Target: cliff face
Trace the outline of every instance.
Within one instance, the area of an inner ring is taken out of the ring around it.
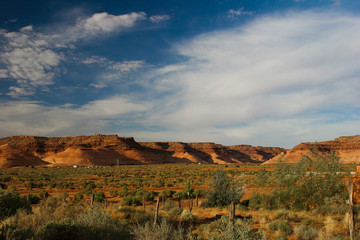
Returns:
[[[273,157],[285,150],[286,149],[278,148],[255,147],[248,145],[226,146],[209,142],[197,143],[166,142],[140,142],[139,144],[148,148],[165,151],[170,155],[169,159],[174,158],[180,160],[193,162],[206,163],[226,164],[229,163],[260,163]]]
[[[284,163],[295,163],[299,161],[302,157],[310,148],[315,146],[321,153],[326,154],[334,151],[338,153],[341,162],[344,163],[356,163],[356,164],[360,163],[360,135],[355,135],[357,136],[352,136],[340,137],[330,141],[307,143],[302,143],[296,146],[292,149],[285,152],[275,157],[264,163],[265,164],[275,164],[280,161]]]
[[[124,164],[165,163],[171,162],[196,163],[216,163],[220,164],[235,163],[260,163],[273,157],[285,150],[280,148],[275,148],[253,147],[249,145],[240,145],[228,147],[213,143],[193,143],[171,142],[137,142],[132,138],[125,138],[114,135],[97,135],[88,136],[66,137],[46,137],[20,136],[8,137],[0,139],[0,167],[7,167],[31,165],[67,166],[78,165],[101,165]]]
[[[225,146],[209,142],[197,143],[169,142],[137,142],[132,138],[119,137],[116,135],[98,135],[70,137],[48,137],[20,136],[8,137],[0,139],[0,168],[31,165],[32,166],[44,165],[55,166],[90,165],[140,164],[155,163],[174,163],[178,162],[187,163],[214,163],[219,164],[240,163],[252,163],[275,164],[279,161],[286,163],[296,163],[312,146],[316,146],[321,152],[325,154],[334,151],[338,152],[341,162],[346,163],[360,163],[360,135],[347,137],[340,137],[331,141],[302,143],[289,150],[273,147],[257,147],[246,145]]]

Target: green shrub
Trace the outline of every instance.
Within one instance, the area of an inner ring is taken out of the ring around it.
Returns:
[[[118,210],[118,211],[124,215],[123,218],[126,219],[132,219],[134,214],[136,211],[136,210],[129,207],[123,207]]]
[[[289,210],[281,209],[275,212],[275,219],[278,219],[289,220],[290,211]]]
[[[291,196],[289,191],[287,190],[275,190],[271,192],[271,196],[273,200],[272,199],[273,204],[272,209],[289,209],[292,207],[290,206],[291,200]]]
[[[251,228],[248,222],[240,220],[236,221],[234,225],[230,223],[228,217],[222,217],[222,218],[202,228],[207,229],[207,232],[204,237],[211,240],[253,240],[264,239],[262,232],[258,232]]]
[[[163,205],[163,206],[162,208],[166,211],[168,211],[174,208],[175,207],[177,207],[177,205],[175,201],[169,200]]]
[[[316,221],[315,220],[306,218],[307,219],[304,219],[300,222],[304,225],[309,226],[311,227],[316,225]]]
[[[105,194],[101,191],[97,192],[92,193],[94,194],[94,198],[95,202],[102,203],[105,201]]]
[[[78,228],[71,219],[60,219],[62,220],[57,220],[46,222],[43,226],[39,228],[35,235],[35,239],[44,240],[68,240],[77,239],[77,235],[79,231]]]
[[[178,217],[183,211],[183,209],[179,207],[177,207],[177,206],[173,208],[168,211],[169,216],[173,217],[174,218]]]
[[[141,224],[142,225],[146,223],[147,222],[153,222],[154,217],[152,216],[154,215],[149,214],[144,211],[135,211],[132,217],[134,221],[138,224]]]
[[[32,193],[29,193],[29,194],[22,196],[31,204],[37,204],[41,201],[40,200],[39,196]]]
[[[133,229],[132,234],[134,235],[134,239],[137,240],[186,240],[186,234],[183,228],[180,227],[176,229],[172,226],[173,225],[164,219],[163,218],[159,225],[158,223],[157,225],[153,226],[148,222],[146,224],[142,225],[138,225]]]
[[[290,235],[293,231],[293,229],[289,222],[286,220],[276,220],[268,224],[268,227],[270,231],[278,231],[278,230],[288,235]]]
[[[121,201],[122,205],[131,206],[140,206],[142,204],[140,200],[136,197],[130,196],[127,196],[123,197]]]
[[[50,194],[44,190],[43,190],[39,192],[38,195],[41,200],[44,200],[50,196]]]
[[[172,198],[174,194],[176,191],[168,189],[164,190],[160,193],[160,195],[158,196],[165,198]]]
[[[3,183],[0,182],[0,190],[2,190],[3,189],[4,191],[7,187],[7,185]]]
[[[21,197],[20,197],[19,193],[11,191],[6,191],[0,190],[0,220],[2,220],[6,218],[7,217],[14,215],[18,209],[24,209],[28,211],[31,211],[31,207],[30,205],[25,198]]]
[[[280,232],[278,233],[277,233],[274,240],[288,240],[288,236],[285,234],[281,232]]]
[[[254,210],[264,209],[269,210],[275,209],[274,199],[272,195],[266,194],[258,194],[256,193],[252,195],[249,201],[249,207]]]
[[[317,212],[324,215],[335,214],[342,214],[342,215],[348,212],[348,206],[345,202],[345,198],[339,195],[337,195],[330,197],[326,197],[324,200],[324,204],[318,207]]]
[[[79,192],[75,194],[75,198],[78,200],[79,200],[83,199],[84,195],[80,192]]]
[[[109,190],[109,194],[114,197],[117,197],[119,194],[120,193],[116,190]]]
[[[191,213],[190,212],[186,212],[185,214],[181,216],[181,219],[185,221],[191,222],[192,223],[196,221],[197,219],[197,217]]]
[[[213,189],[207,192],[207,205],[211,207],[218,206],[228,206],[231,202],[235,201],[239,201],[245,192],[245,186],[239,180],[231,184],[231,179],[228,177],[226,172],[222,170],[217,170],[214,175],[211,185]]]
[[[346,193],[346,188],[343,180],[345,175],[337,173],[344,171],[341,164],[340,164],[338,155],[336,153],[332,153],[325,155],[318,151],[314,144],[308,151],[296,164],[277,164],[271,176],[273,182],[281,189],[286,189],[284,193],[281,197],[280,204],[288,204],[287,208],[299,210],[306,210],[318,208],[324,205],[326,199],[332,198],[337,195],[341,196]]]
[[[154,195],[155,195],[154,191],[149,191],[142,189],[140,189],[136,191],[135,196],[136,197],[140,200],[138,201],[152,201],[154,199]]]
[[[201,197],[205,196],[206,191],[204,190],[206,189],[198,189],[194,191],[193,195],[196,197]]]
[[[318,230],[317,230],[314,228],[307,228],[306,226],[302,225],[301,225],[294,228],[294,233],[298,240],[311,240],[316,239],[316,238],[318,235]]]
[[[0,240],[25,240],[31,239],[33,235],[33,233],[30,227],[23,228],[19,226],[15,223],[4,223],[0,225]]]
[[[94,208],[84,213],[79,216],[75,222],[79,229],[79,240],[107,240],[130,239],[129,225],[124,221],[120,222],[119,220],[114,218],[110,218],[102,209],[98,208]]]

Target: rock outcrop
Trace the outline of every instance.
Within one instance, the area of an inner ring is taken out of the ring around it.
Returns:
[[[187,163],[215,163],[219,164],[238,163],[261,163],[277,155],[286,150],[279,148],[253,147],[249,145],[225,146],[213,143],[193,143],[171,142],[137,142],[132,138],[119,137],[116,135],[98,135],[70,137],[50,137],[18,136],[8,137],[0,139],[0,167],[26,166],[27,165],[35,166],[39,165],[62,166],[82,165],[86,166],[93,165],[139,164],[160,163],[174,163],[178,162]]]
[[[360,135],[355,136],[350,136],[340,137],[335,139],[331,141],[317,142],[312,142],[302,143],[296,146],[292,149],[282,153],[277,156],[262,164],[275,164],[280,162],[285,163],[295,163],[299,161],[308,151],[311,147],[315,147],[320,153],[327,154],[333,152],[337,152],[341,163],[360,163]]]

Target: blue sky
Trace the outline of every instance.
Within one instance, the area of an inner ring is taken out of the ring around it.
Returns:
[[[121,136],[133,136],[138,141],[210,141],[226,145],[247,144],[290,148],[301,142],[329,140],[339,136],[360,134],[360,2],[355,0],[254,0],[142,1],[138,0],[126,1],[50,1],[46,0],[33,1],[13,0],[1,4],[0,16],[0,136],[24,135],[55,136],[102,134],[117,134]]]

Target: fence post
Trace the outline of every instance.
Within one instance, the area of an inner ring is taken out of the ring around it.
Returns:
[[[91,202],[90,203],[92,209],[94,202],[94,194],[92,194],[91,197]]]
[[[353,199],[354,185],[351,178],[349,180],[349,226],[350,240],[355,240],[355,229],[354,216],[353,203]]]
[[[153,226],[155,227],[157,223],[158,220],[159,206],[160,197],[158,195],[157,201],[155,215],[154,221],[154,225]]]
[[[231,202],[229,212],[229,219],[232,224],[234,224],[235,214],[235,202]]]

